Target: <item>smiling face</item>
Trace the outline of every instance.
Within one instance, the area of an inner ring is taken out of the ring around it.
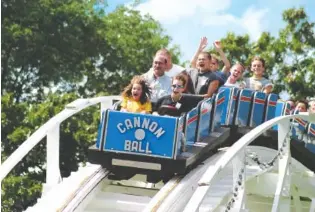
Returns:
[[[232,66],[231,70],[231,74],[230,76],[232,80],[233,78],[233,81],[236,81],[241,78],[244,70],[243,66],[240,64],[234,64],[236,65]]]
[[[211,58],[212,57],[205,53],[201,53],[198,55],[197,64],[197,68],[201,71],[205,71],[210,69]]]
[[[181,95],[183,93],[184,89],[185,88],[184,83],[183,81],[178,79],[174,79],[172,85],[172,94],[178,96],[176,95]]]
[[[136,84],[133,84],[131,92],[132,96],[134,100],[139,101],[143,91],[142,88],[143,87],[139,84],[135,83]]]
[[[306,107],[305,103],[301,102],[299,102],[296,107],[296,111],[297,110],[300,112],[306,112],[307,110],[307,105]]]
[[[251,70],[254,74],[255,77],[262,77],[265,69],[264,66],[263,62],[261,60],[255,59],[257,60],[253,60],[251,64]]]
[[[156,55],[153,61],[153,70],[155,75],[161,77],[159,76],[163,76],[165,72],[166,68],[166,64],[167,62],[166,58],[161,55],[157,55],[157,57]]]

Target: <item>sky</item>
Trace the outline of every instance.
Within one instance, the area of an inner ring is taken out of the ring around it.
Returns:
[[[179,45],[181,52],[181,62],[188,60],[193,56],[198,46],[201,37],[205,35],[208,39],[208,45],[212,45],[213,41],[218,40],[226,36],[227,32],[233,32],[240,35],[248,33],[252,41],[257,40],[262,32],[266,31],[270,32],[273,36],[277,36],[279,29],[283,28],[285,24],[282,20],[282,12],[286,9],[294,7],[304,7],[311,21],[315,22],[315,0],[141,0],[139,5],[135,8],[144,14],[148,13],[154,18],[161,23],[167,35],[171,36],[172,40],[171,45],[175,44]],[[107,0],[107,5],[106,12],[111,12],[119,5],[129,5],[134,2],[131,0]]]

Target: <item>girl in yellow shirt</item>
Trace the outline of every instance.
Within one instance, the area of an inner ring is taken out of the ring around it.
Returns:
[[[135,76],[131,81],[131,82],[124,90],[122,94],[123,99],[122,102],[121,107],[121,111],[125,112],[142,113],[150,113],[152,110],[151,102],[150,101],[151,91],[145,80],[140,76]]]

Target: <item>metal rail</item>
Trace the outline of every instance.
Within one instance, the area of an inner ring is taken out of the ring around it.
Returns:
[[[232,198],[231,204],[227,206],[227,211],[233,208],[238,211],[244,210],[245,180],[245,166],[246,162],[245,158],[245,148],[260,135],[278,123],[278,143],[279,151],[284,157],[280,157],[279,168],[279,177],[273,211],[277,210],[279,206],[279,197],[284,186],[284,182],[287,176],[287,171],[290,158],[290,148],[288,138],[290,130],[290,120],[297,118],[302,118],[306,120],[313,120],[315,114],[302,113],[297,115],[283,116],[275,118],[266,122],[255,128],[236,142],[233,146],[231,146],[222,158],[213,167],[209,167],[199,182],[199,186],[187,205],[184,211],[189,212],[198,211],[198,209],[206,195],[211,185],[213,185],[218,179],[226,166],[231,162],[233,162],[233,180],[234,184],[233,187],[237,192],[232,194],[238,199]],[[285,146],[284,143],[288,143]]]

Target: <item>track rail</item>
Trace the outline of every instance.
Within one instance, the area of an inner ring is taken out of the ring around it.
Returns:
[[[112,180],[108,178],[110,173],[99,165],[89,164],[85,167],[81,167],[78,171],[73,173],[40,199],[35,206],[27,208],[27,212],[47,211],[47,207],[52,211],[64,211],[62,212],[82,211],[162,211],[177,211],[181,211],[185,206],[195,190],[198,186],[197,182],[209,166],[213,166],[220,157],[224,154],[225,150],[218,152],[207,159],[184,176],[175,176],[164,184],[160,182],[156,184],[146,182],[144,176],[137,176],[128,180]]]

